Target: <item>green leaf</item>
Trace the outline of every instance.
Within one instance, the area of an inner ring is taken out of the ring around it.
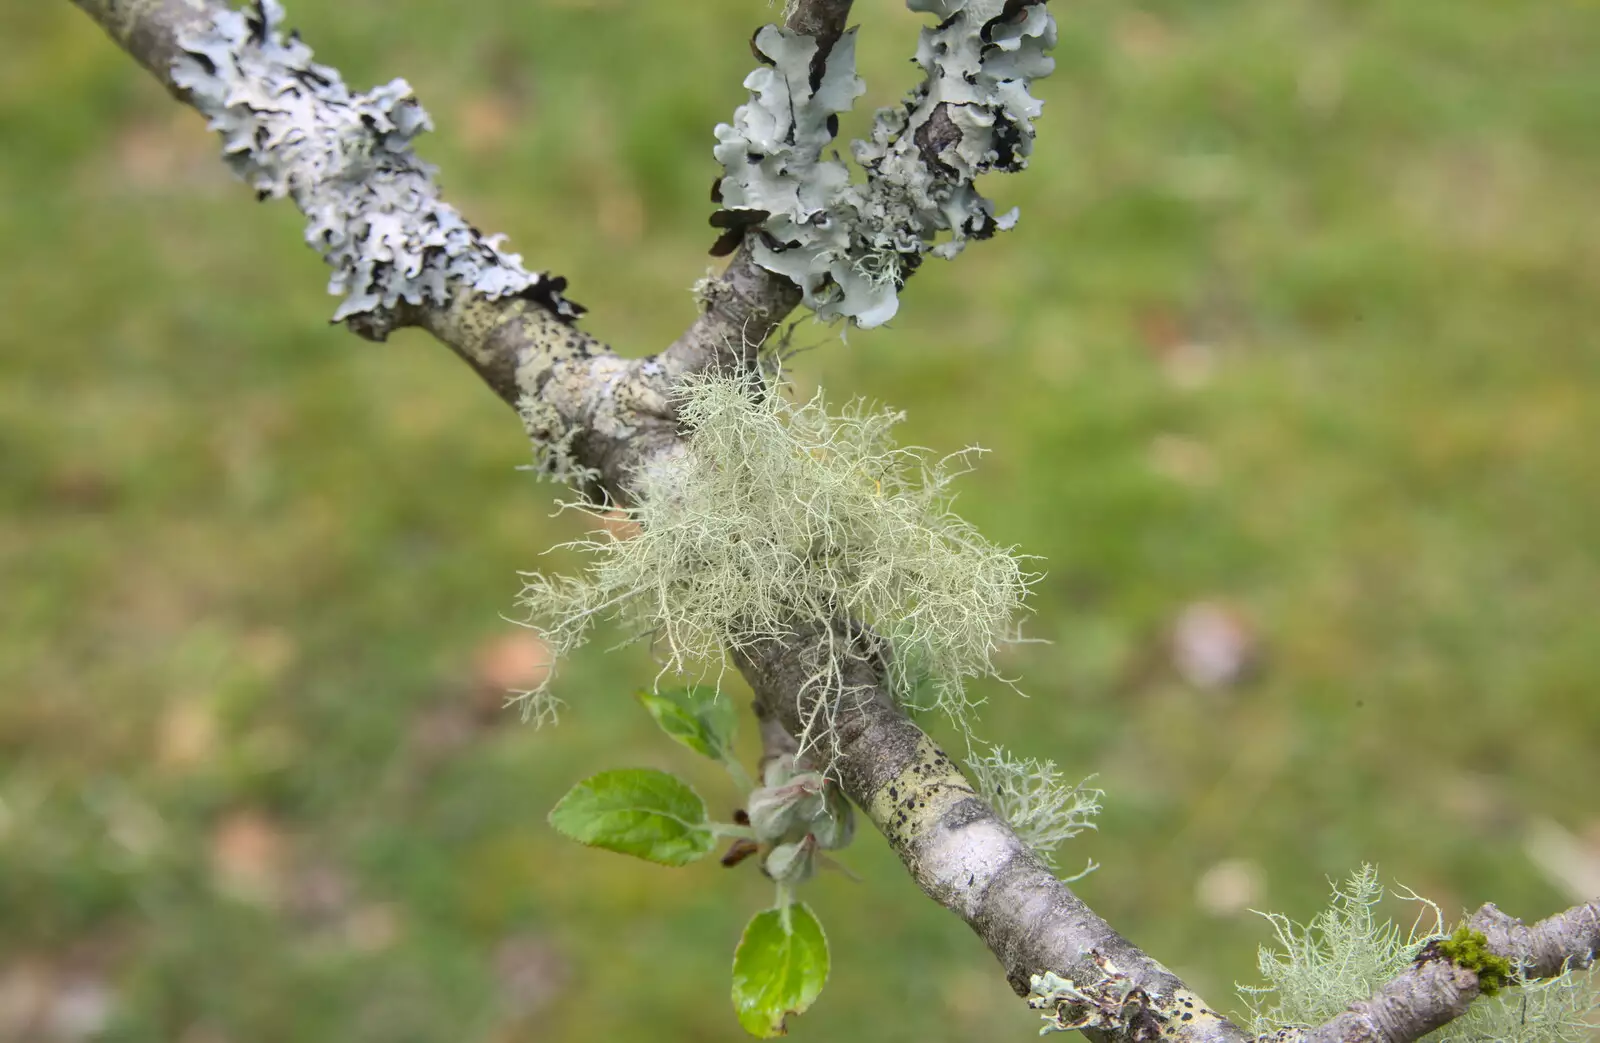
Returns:
[[[708,825],[705,803],[687,784],[671,774],[651,769],[605,771],[580,783],[565,795],[548,816],[551,825],[563,835],[585,844],[627,854],[666,865],[684,865],[710,853],[716,837]]]
[[[637,697],[663,730],[676,741],[703,755],[716,760],[730,759],[736,725],[736,713],[730,698],[719,697],[713,688],[709,697],[694,689],[679,689],[659,692],[639,691]]]
[[[806,905],[798,904],[763,911],[750,920],[734,956],[732,997],[740,1023],[751,1035],[766,1038],[786,1034],[786,1015],[803,1013],[815,1001],[827,978],[830,957],[823,929]]]

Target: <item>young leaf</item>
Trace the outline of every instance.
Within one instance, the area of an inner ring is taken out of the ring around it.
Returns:
[[[578,784],[550,812],[549,822],[558,832],[582,843],[672,866],[684,865],[710,853],[716,837],[708,825],[705,803],[687,784],[669,773],[651,769],[605,771]]]
[[[803,1013],[819,995],[829,970],[829,955],[824,930],[806,905],[796,903],[786,909],[770,909],[757,914],[749,923],[734,956],[732,996],[740,1024],[752,1035],[766,1039],[786,1033],[786,1015]]]
[[[659,692],[639,691],[637,697],[663,730],[674,739],[690,749],[716,760],[727,760],[731,753],[737,718],[730,698],[719,698],[714,689],[709,697],[692,688]]]

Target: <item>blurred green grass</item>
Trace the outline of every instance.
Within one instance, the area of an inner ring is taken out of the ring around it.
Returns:
[[[892,329],[849,337],[803,328],[795,380],[907,409],[906,441],[993,449],[962,487],[962,509],[990,535],[1043,559],[1032,636],[1007,662],[1031,699],[996,690],[985,720],[994,737],[1099,779],[1109,792],[1101,830],[1063,852],[1102,863],[1079,889],[1111,921],[1226,1007],[1268,932],[1256,917],[1200,909],[1196,882],[1220,862],[1253,863],[1263,883],[1248,903],[1307,917],[1336,877],[1366,859],[1453,911],[1486,900],[1533,918],[1570,900],[1523,842],[1543,818],[1599,843],[1600,513],[1600,260],[1599,7],[1586,3],[1084,0],[1057,8],[1063,35],[1034,166],[989,188],[1024,211],[1018,230],[920,272]],[[677,755],[627,695],[653,672],[643,652],[586,653],[563,667],[564,723],[538,733],[480,709],[518,581],[575,523],[551,514],[557,494],[514,469],[528,457],[515,420],[455,360],[417,334],[370,346],[328,326],[322,273],[286,207],[259,207],[223,173],[198,118],[174,105],[69,4],[0,10],[0,592],[0,976],[12,992],[106,982],[111,1041],[577,1039],[645,1031],[660,1040],[740,1038],[726,998],[733,941],[769,892],[752,871],[662,870],[558,842],[542,816],[573,780],[607,766],[654,765],[687,772],[716,805],[732,799],[724,781]],[[567,274],[595,332],[630,352],[655,351],[693,317],[688,287],[707,267],[711,127],[737,105],[762,4],[351,2],[290,9],[321,57],[359,85],[406,76],[440,126],[425,146],[455,203],[538,265]],[[796,1037],[924,1041],[1023,1037],[1033,1026],[974,937],[917,893],[874,835],[848,853],[865,882],[821,881],[811,897],[835,944],[835,977]],[[1220,693],[1186,686],[1169,665],[1164,635],[1184,606],[1209,598],[1243,614],[1265,650],[1258,678]],[[862,0],[863,122],[906,87],[915,20],[894,0]]]

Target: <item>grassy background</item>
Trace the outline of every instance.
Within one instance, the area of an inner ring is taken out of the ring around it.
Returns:
[[[1600,863],[1600,535],[1600,270],[1599,7],[1593,3],[1079,0],[1059,6],[1063,37],[1033,168],[990,188],[1025,214],[1018,230],[918,274],[894,328],[820,343],[793,366],[798,381],[907,408],[907,441],[995,450],[963,485],[963,510],[989,534],[1044,559],[1033,636],[1007,663],[1032,698],[997,693],[985,720],[993,736],[1099,779],[1109,793],[1101,830],[1065,853],[1104,865],[1080,889],[1100,912],[1225,1007],[1267,930],[1242,904],[1309,916],[1334,877],[1367,860],[1453,911],[1490,899],[1531,918],[1569,902],[1543,836],[1571,837],[1576,872]],[[727,785],[662,740],[627,695],[652,669],[642,652],[587,652],[563,667],[564,723],[535,733],[492,709],[528,652],[507,623],[517,578],[575,523],[550,516],[554,493],[515,470],[527,454],[515,420],[447,353],[417,334],[370,346],[328,325],[322,272],[286,206],[258,207],[222,171],[199,120],[170,101],[69,4],[40,2],[0,10],[0,603],[0,1037],[135,1041],[739,1039],[725,996],[732,944],[769,891],[751,870],[659,869],[558,842],[542,816],[573,780],[606,767],[653,764],[687,772],[720,805]],[[693,315],[688,286],[706,270],[710,127],[738,104],[759,2],[353,0],[292,10],[308,39],[356,85],[407,76],[440,126],[426,145],[455,203],[541,266],[567,274],[595,332],[634,353],[665,345]],[[864,882],[824,879],[811,892],[834,945],[834,979],[796,1038],[930,1041],[1025,1038],[1034,1026],[967,929],[917,895],[875,835],[847,853]],[[1165,639],[1182,608],[1201,599],[1229,604],[1262,652],[1254,681],[1214,692],[1184,684]],[[915,20],[894,0],[861,0],[864,115],[906,87]],[[1198,902],[1197,883],[1222,862],[1239,882],[1228,902]]]

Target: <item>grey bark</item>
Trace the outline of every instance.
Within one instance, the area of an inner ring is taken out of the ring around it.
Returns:
[[[1028,994],[1032,976],[1053,970],[1086,992],[1112,1000],[1115,1012],[1083,1026],[1095,1040],[1181,1039],[1201,1043],[1236,1043],[1246,1036],[1204,1003],[1173,974],[1111,928],[1058,879],[976,792],[949,757],[891,701],[877,640],[857,627],[841,625],[831,637],[801,630],[788,640],[764,642],[742,650],[735,660],[757,696],[758,712],[779,718],[791,735],[800,732],[819,700],[835,700],[831,750],[844,791],[883,834],[927,896],[962,918],[993,952],[1019,996]],[[840,688],[821,692],[809,680],[820,675],[818,657],[835,648],[851,649],[839,662]]]

